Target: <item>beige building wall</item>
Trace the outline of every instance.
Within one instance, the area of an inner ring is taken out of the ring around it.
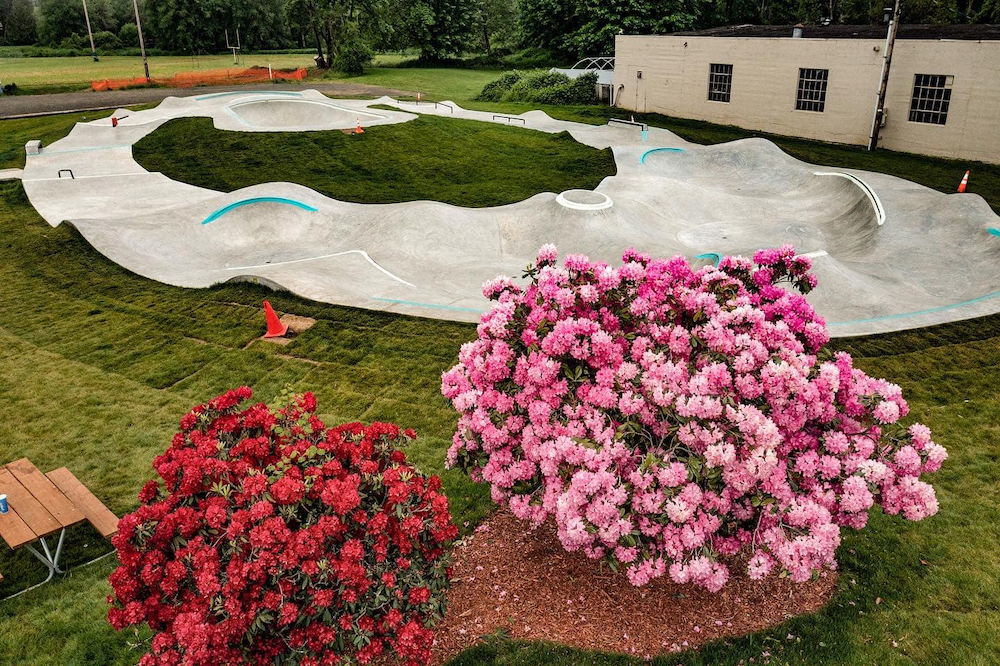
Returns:
[[[616,41],[615,89],[619,107],[642,112],[654,112],[785,135],[866,146],[876,100],[884,41],[860,39],[758,38],[678,36],[619,36]],[[888,149],[1000,163],[1000,42],[897,40],[886,102],[888,117],[881,135],[881,145]],[[946,126],[907,121],[913,80],[916,73],[954,75],[951,104]],[[821,112],[795,110],[799,68],[829,69],[825,110]],[[709,69],[712,63],[734,65],[730,103],[708,100]]]
[[[887,93],[886,107],[889,116],[880,135],[881,146],[888,149],[924,154],[1000,163],[1000,42],[898,40],[895,45]],[[948,117],[945,125],[909,122],[908,117],[915,74],[938,74],[954,76]]]

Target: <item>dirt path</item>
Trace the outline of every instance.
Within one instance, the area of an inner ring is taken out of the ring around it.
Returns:
[[[105,109],[115,109],[121,107],[158,102],[169,96],[185,97],[239,89],[254,90],[298,90],[313,88],[330,95],[342,97],[369,97],[413,95],[410,91],[360,84],[307,81],[301,84],[254,84],[242,86],[233,85],[186,88],[144,88],[99,92],[87,90],[77,92],[0,97],[0,119],[6,119]]]

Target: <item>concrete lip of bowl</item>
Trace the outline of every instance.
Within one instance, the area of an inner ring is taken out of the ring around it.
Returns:
[[[610,208],[613,204],[611,198],[605,194],[591,190],[577,189],[572,189],[563,192],[556,196],[556,200],[559,204],[567,208],[578,210],[600,210]]]
[[[320,129],[349,129],[359,124],[364,125],[373,120],[382,120],[384,116],[349,109],[330,103],[305,99],[280,99],[266,98],[232,102],[225,108],[243,124],[252,127],[274,129],[300,130],[313,128]]]

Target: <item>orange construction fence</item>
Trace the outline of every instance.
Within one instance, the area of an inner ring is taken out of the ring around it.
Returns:
[[[110,90],[147,85],[153,83],[159,86],[184,88],[205,85],[223,85],[231,83],[237,84],[261,82],[272,80],[301,80],[306,78],[307,68],[301,68],[289,70],[269,69],[265,67],[252,67],[245,69],[225,69],[178,73],[171,77],[150,79],[139,77],[123,79],[106,79],[92,81],[91,88],[96,91]]]

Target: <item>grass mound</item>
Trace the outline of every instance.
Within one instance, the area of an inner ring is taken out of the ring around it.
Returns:
[[[135,159],[148,170],[161,172],[178,181],[226,192],[265,182],[283,181],[301,184],[338,200],[365,203],[391,203],[418,200],[432,200],[467,207],[494,206],[518,202],[541,192],[558,192],[575,188],[591,189],[616,170],[612,150],[596,150],[578,143],[566,133],[550,134],[472,121],[422,116],[407,123],[371,127],[361,136],[347,135],[339,131],[255,133],[216,130],[208,118],[173,119],[134,145]]]

